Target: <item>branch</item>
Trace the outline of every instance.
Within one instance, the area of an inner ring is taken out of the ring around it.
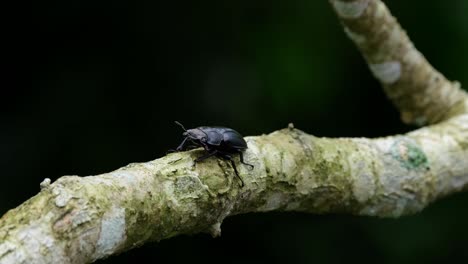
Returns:
[[[113,172],[91,177],[64,176],[51,185],[48,181],[43,182],[41,192],[17,208],[8,212],[0,221],[0,263],[86,263],[139,246],[150,241],[157,241],[181,234],[208,232],[219,236],[221,222],[228,216],[242,213],[278,210],[317,213],[332,213],[341,212],[362,215],[393,217],[418,212],[434,200],[448,194],[459,191],[468,186],[468,115],[462,115],[438,125],[418,130],[406,135],[376,139],[334,139],[314,137],[292,127],[275,132],[269,135],[247,138],[249,148],[244,157],[256,167],[251,171],[239,165],[239,171],[246,185],[240,188],[232,168],[222,160],[211,159],[195,165],[193,160],[202,153],[198,150],[174,154],[146,163],[132,164]]]
[[[343,25],[346,33],[353,41],[364,56],[373,75],[380,81],[387,95],[399,109],[402,119],[406,123],[410,123],[418,125],[433,124],[468,111],[468,104],[466,92],[461,89],[459,82],[450,82],[440,73],[431,66],[421,53],[417,50],[409,39],[406,33],[391,14],[383,2],[375,0],[329,0]]]
[[[318,138],[291,127],[263,136],[247,137],[248,147],[244,159],[256,166],[252,171],[240,164],[238,169],[246,185],[241,189],[231,167],[222,160],[212,159],[196,164],[192,161],[201,154],[199,150],[171,154],[150,162],[133,164],[109,173],[90,177],[63,176],[51,185],[49,178],[43,181],[40,193],[4,215],[0,220],[0,263],[86,263],[134,248],[150,241],[157,241],[178,235],[205,232],[219,236],[221,222],[228,216],[250,212],[281,211],[298,211],[314,213],[345,213],[384,217],[395,217],[420,211],[431,202],[448,194],[468,189],[468,96],[433,69],[415,49],[383,4],[378,0],[358,1],[331,1],[348,32],[370,63],[371,69],[384,85],[388,95],[401,110],[406,121],[415,121],[442,122],[402,135],[377,139],[355,138]],[[438,83],[429,76],[438,76]],[[379,22],[382,29],[374,28]]]

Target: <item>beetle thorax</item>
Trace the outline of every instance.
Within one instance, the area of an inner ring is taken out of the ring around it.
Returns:
[[[197,128],[193,129],[189,129],[183,134],[186,136],[194,140],[206,141],[207,137],[207,134],[201,130]]]

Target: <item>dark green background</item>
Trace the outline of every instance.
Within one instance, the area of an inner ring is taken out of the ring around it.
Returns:
[[[31,14],[18,11],[20,16],[8,21],[2,42],[7,44],[0,98],[0,164],[2,179],[0,186],[0,215],[38,192],[40,183],[46,176],[54,180],[63,175],[90,175],[107,172],[132,162],[148,161],[161,156],[181,141],[181,130],[172,123],[177,119],[189,127],[204,125],[223,125],[232,127],[246,135],[258,135],[286,127],[290,121],[301,129],[318,136],[357,136],[374,137],[406,132],[414,128],[401,125],[397,113],[369,72],[360,55],[345,35],[326,0],[259,1],[133,1],[47,0],[33,2]],[[223,236],[214,240],[207,235],[183,236],[152,244],[97,263],[132,263],[145,257],[152,263],[338,263],[349,261],[387,263],[439,263],[443,261],[467,261],[468,224],[468,193],[461,193],[436,202],[420,214],[395,220],[337,215],[322,216],[296,213],[251,214],[228,218],[223,225]],[[419,48],[434,65],[449,78],[468,84],[468,2],[464,0],[386,1]],[[28,9],[23,6],[9,11]]]

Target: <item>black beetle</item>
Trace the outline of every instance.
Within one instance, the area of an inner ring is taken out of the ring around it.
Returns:
[[[203,126],[187,130],[182,124],[177,121],[174,122],[181,127],[185,132],[183,133],[184,139],[180,145],[176,149],[176,151],[180,151],[187,150],[202,146],[207,152],[206,154],[194,160],[196,162],[200,162],[212,156],[215,156],[230,161],[236,175],[241,182],[241,187],[243,187],[244,183],[238,172],[232,156],[234,154],[239,154],[241,163],[249,166],[253,169],[253,165],[244,162],[243,155],[243,151],[247,148],[247,144],[241,134],[231,128],[223,127],[211,127]]]

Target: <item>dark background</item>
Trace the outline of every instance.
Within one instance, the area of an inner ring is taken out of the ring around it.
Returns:
[[[0,100],[0,164],[2,179],[0,186],[0,215],[38,192],[40,183],[46,176],[54,180],[63,175],[92,175],[110,171],[132,162],[148,161],[162,156],[181,141],[181,130],[172,122],[179,119],[187,128],[202,125],[223,125],[232,127],[246,135],[258,135],[286,127],[289,122],[311,134],[330,137],[351,136],[374,137],[406,132],[413,129],[400,123],[398,114],[371,75],[359,53],[345,35],[327,1],[304,0],[270,1],[135,1],[45,0],[32,3],[31,10],[22,6],[2,11],[14,14],[7,24],[2,38],[5,45]],[[439,263],[443,261],[467,261],[468,224],[468,193],[461,193],[436,202],[420,214],[395,220],[337,215],[322,216],[296,213],[273,213],[244,215],[228,218],[223,225],[223,237],[214,239],[206,235],[182,236],[149,245],[97,263],[130,263],[146,258],[148,263],[338,263],[350,261],[388,263]],[[464,0],[386,1],[417,46],[435,66],[449,78],[468,84],[468,2]]]

